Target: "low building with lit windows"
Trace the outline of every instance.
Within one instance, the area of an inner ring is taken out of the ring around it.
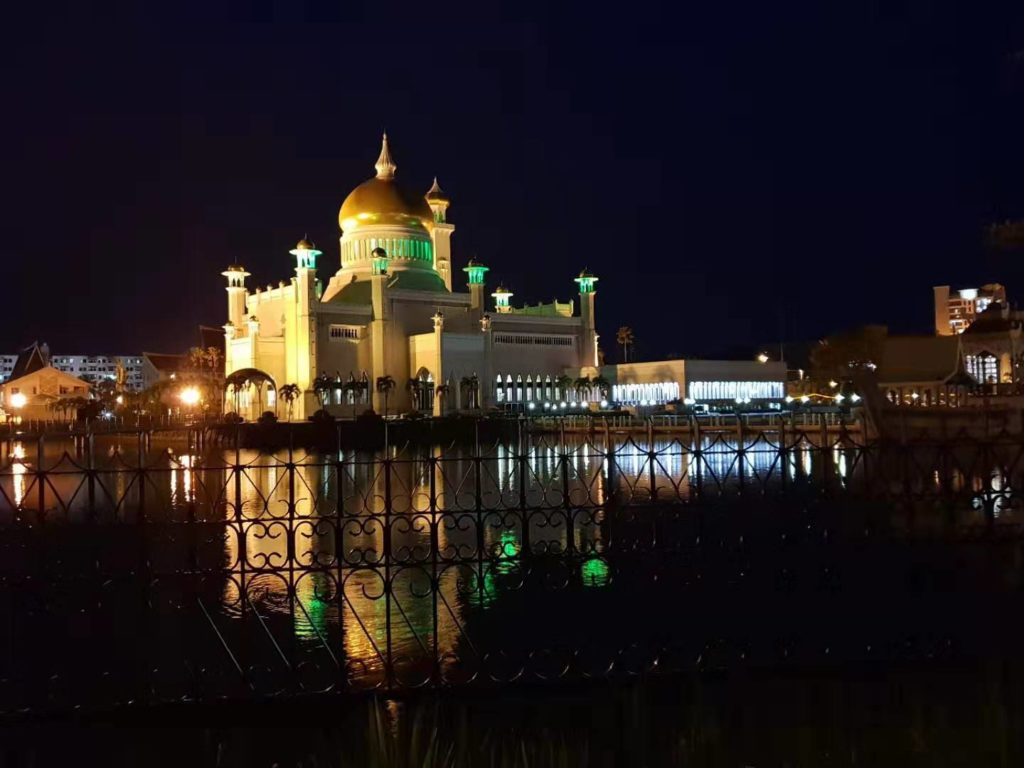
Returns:
[[[786,396],[786,366],[784,362],[768,360],[720,360],[678,359],[602,366],[598,375],[609,383],[611,401],[628,406],[656,406],[675,401],[711,407],[734,407],[737,403],[768,408],[778,406]]]
[[[1012,311],[1004,304],[993,304],[976,318],[960,337],[965,369],[979,384],[1016,384],[1021,382],[1024,371],[1024,337],[1022,331],[1024,320],[1019,312]]]
[[[515,307],[512,292],[502,285],[488,293],[485,265],[471,261],[459,270],[452,264],[451,239],[455,228],[447,216],[450,200],[435,180],[425,195],[409,194],[396,180],[396,167],[385,135],[374,176],[356,187],[343,201],[338,218],[340,233],[338,269],[321,281],[318,271],[321,252],[304,237],[292,250],[293,275],[263,288],[247,286],[250,273],[237,263],[222,272],[227,282],[227,321],[224,325],[226,408],[250,419],[269,409],[303,420],[322,406],[339,416],[367,410],[440,414],[475,407],[512,407],[532,401],[557,401],[570,396],[567,380],[598,364],[595,304],[597,277],[584,270],[574,279],[577,299]],[[464,292],[454,287],[463,274],[468,287]],[[287,412],[282,400],[288,392]]]

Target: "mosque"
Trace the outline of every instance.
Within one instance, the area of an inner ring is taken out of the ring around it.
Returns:
[[[578,300],[516,307],[510,290],[500,285],[488,294],[485,265],[472,260],[459,271],[452,264],[451,239],[455,229],[446,216],[450,201],[436,181],[423,196],[407,192],[396,180],[396,168],[385,134],[373,176],[352,190],[341,205],[338,220],[341,232],[339,268],[323,283],[317,273],[321,251],[304,238],[291,251],[295,275],[275,286],[248,288],[249,273],[238,263],[227,268],[228,320],[225,326],[226,410],[251,418],[269,409],[285,415],[284,396],[292,419],[302,420],[322,406],[336,415],[352,415],[371,408],[379,413],[416,411],[436,415],[473,407],[521,407],[577,398],[566,378],[598,374],[598,339],[595,322],[596,277],[585,270],[575,277]]]

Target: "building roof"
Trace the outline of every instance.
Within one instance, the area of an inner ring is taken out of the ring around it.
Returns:
[[[34,342],[32,345],[22,350],[18,355],[11,372],[10,379],[12,380],[29,374],[46,367],[49,365],[49,357],[48,350],[44,346],[40,346],[38,342]]]
[[[435,271],[417,270],[402,270],[388,275],[387,282],[388,288],[392,290],[412,290],[436,292],[447,292],[443,279]],[[329,298],[326,303],[362,304],[367,305],[372,304],[371,279],[357,279],[350,282]]]
[[[878,362],[876,373],[879,383],[924,382],[947,382],[963,371],[959,336],[888,336],[882,342],[881,358]]]
[[[1020,327],[1020,320],[1015,317],[1006,306],[995,301],[984,311],[976,316],[975,320],[965,329],[963,333],[972,335],[1007,332],[1013,328]]]
[[[187,369],[189,365],[188,355],[144,352],[143,352],[143,356],[159,371],[165,373],[176,373]]]

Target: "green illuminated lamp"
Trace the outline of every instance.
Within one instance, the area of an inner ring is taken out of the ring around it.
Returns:
[[[585,267],[574,281],[579,285],[579,291],[581,294],[592,293],[595,291],[594,285],[599,278],[590,273]]]
[[[303,237],[289,253],[296,257],[298,268],[316,269],[316,259],[322,252],[316,249],[314,244]]]
[[[471,259],[468,265],[462,270],[468,274],[468,285],[482,285],[485,281],[485,273],[489,271],[489,268]]]
[[[492,295],[495,300],[497,312],[506,312],[510,311],[510,306],[509,302],[512,295],[512,292],[500,285]]]

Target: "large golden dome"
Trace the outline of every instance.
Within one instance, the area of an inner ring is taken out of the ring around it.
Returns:
[[[372,225],[395,225],[423,229],[428,228],[433,222],[432,211],[423,197],[406,193],[396,185],[394,178],[396,167],[391,158],[385,133],[380,157],[376,164],[377,175],[359,185],[346,197],[339,212],[339,224],[343,231],[349,232],[361,226]]]

